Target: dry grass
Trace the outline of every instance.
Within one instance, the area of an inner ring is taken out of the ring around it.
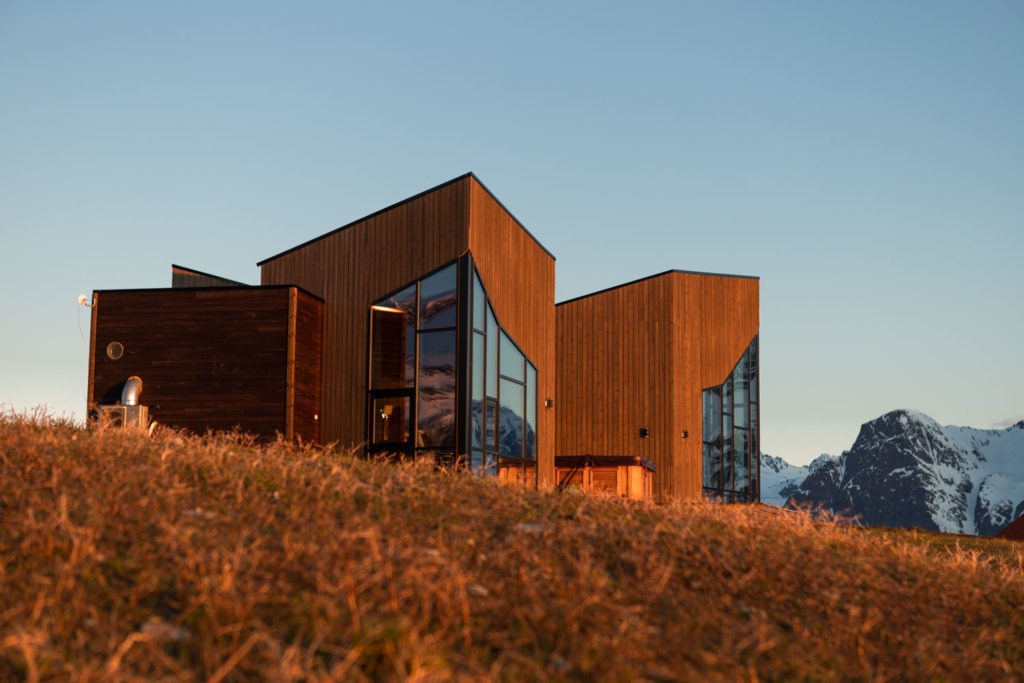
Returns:
[[[0,423],[0,680],[150,681],[363,680],[1013,680],[1024,659],[1024,552],[1014,543],[988,540],[936,542],[929,534],[867,532],[750,507],[703,505],[652,507],[568,494],[517,491],[487,481],[421,466],[368,463],[331,450],[300,450],[281,444],[259,449],[240,437],[192,438],[161,432],[151,438],[7,414]]]

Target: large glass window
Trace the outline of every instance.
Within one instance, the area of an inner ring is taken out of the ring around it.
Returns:
[[[453,456],[476,473],[536,485],[537,475],[537,370],[501,326],[469,255],[371,305],[369,450],[395,452],[408,455],[431,454],[448,462]]]
[[[411,387],[414,380],[415,346],[416,340],[416,286],[411,286],[371,306],[371,371],[370,388],[377,389]]]
[[[419,339],[419,349],[416,447],[455,449],[456,342],[455,331],[446,331],[421,332]]]
[[[760,500],[759,475],[758,340],[756,336],[723,384],[703,390],[703,484],[705,498],[729,502],[750,502]]]

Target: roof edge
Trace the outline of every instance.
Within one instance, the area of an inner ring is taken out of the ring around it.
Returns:
[[[454,178],[389,205],[383,208],[349,222],[339,227],[317,236],[256,263],[258,267],[331,236],[343,231],[372,218],[449,186],[467,179],[473,179],[538,246],[554,260],[555,256],[541,243],[473,172],[468,172]]]
[[[294,289],[321,302],[325,302],[323,298],[298,285],[290,284],[256,285],[236,285],[191,287],[150,287],[128,288],[113,288],[95,289],[91,291],[96,294],[111,293],[178,293],[184,294],[207,291],[239,291],[254,292],[272,290],[281,290]]]
[[[676,269],[671,269],[662,272],[640,278],[575,297],[556,303],[556,307],[609,292],[643,282],[673,274],[695,275],[713,277],[737,278],[740,279],[761,280],[759,276],[740,275],[697,271]]]
[[[554,254],[543,245],[530,231],[483,182],[481,179],[472,172],[468,172],[467,176],[471,177],[502,209],[535,243],[539,247],[553,260],[557,260]]]
[[[211,278],[225,282],[227,286],[235,285],[248,287],[253,285],[239,281],[213,274],[205,272],[178,264],[172,263],[172,274],[174,269],[187,272],[199,276]]]

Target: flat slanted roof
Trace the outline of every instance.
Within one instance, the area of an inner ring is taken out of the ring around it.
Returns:
[[[456,183],[472,177],[490,196],[540,248],[554,260],[555,256],[524,226],[474,173],[468,172],[462,175],[376,211],[350,222],[344,225],[256,263],[258,267],[292,252],[331,236],[372,218]]]

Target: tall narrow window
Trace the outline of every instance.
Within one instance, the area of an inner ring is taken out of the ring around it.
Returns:
[[[758,341],[755,337],[722,385],[705,389],[703,393],[703,484],[705,498],[727,502],[747,502],[760,500],[759,468]]]
[[[448,463],[458,448],[467,450],[458,459],[476,473],[537,485],[537,370],[501,325],[468,254],[370,305],[369,403],[368,432],[369,450],[396,452],[413,456],[430,455]]]

